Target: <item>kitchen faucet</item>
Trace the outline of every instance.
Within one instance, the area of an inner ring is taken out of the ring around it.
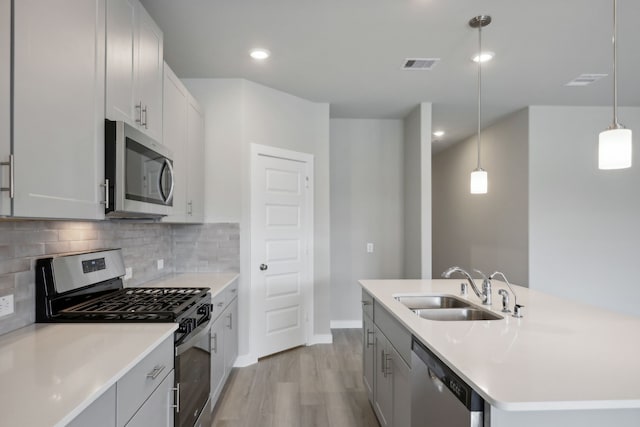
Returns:
[[[446,278],[450,278],[451,274],[456,273],[463,274],[471,286],[474,292],[481,300],[484,305],[492,305],[491,292],[491,284],[490,279],[486,277],[486,275],[479,270],[473,269],[483,277],[482,291],[479,290],[476,285],[474,280],[468,272],[458,266],[454,266],[449,268],[444,272],[442,273],[442,277]]]
[[[522,313],[522,309],[524,306],[517,303],[517,298],[516,294],[511,285],[506,277],[501,271],[496,271],[489,276],[489,280],[492,280],[495,276],[499,275],[503,278],[509,289],[513,295],[514,299],[514,304],[513,317],[519,318],[523,317]],[[503,309],[502,311],[506,313],[510,312],[508,307],[509,300],[507,290],[502,289],[498,292],[503,298]]]

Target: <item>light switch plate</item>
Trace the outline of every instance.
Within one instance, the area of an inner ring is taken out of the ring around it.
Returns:
[[[132,268],[130,267],[128,267],[125,269],[125,273],[124,280],[128,280],[132,278],[133,277]]]
[[[0,317],[12,314],[14,313],[14,298],[13,294],[9,294],[9,295],[0,296]]]
[[[157,268],[158,270],[162,270],[164,267],[164,260],[162,259],[158,259],[157,262]]]
[[[374,244],[372,243],[367,243],[366,247],[367,253],[373,253],[374,251]]]

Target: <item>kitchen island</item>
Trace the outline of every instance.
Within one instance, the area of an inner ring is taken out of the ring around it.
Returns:
[[[603,425],[640,426],[640,369],[637,362],[640,351],[640,318],[620,314],[542,293],[522,287],[515,287],[519,304],[524,305],[524,317],[519,319],[500,312],[502,305],[498,290],[507,288],[502,282],[494,281],[492,307],[483,306],[473,292],[461,297],[476,306],[486,308],[505,317],[501,320],[479,321],[437,321],[422,319],[393,297],[405,294],[445,294],[459,296],[461,280],[363,280],[359,283],[375,302],[438,357],[486,401],[485,417],[492,427],[517,426],[599,426]]]

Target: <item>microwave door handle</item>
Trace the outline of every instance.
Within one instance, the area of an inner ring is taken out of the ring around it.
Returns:
[[[165,203],[168,203],[171,199],[173,195],[174,189],[174,174],[173,169],[171,163],[168,159],[164,159],[164,164],[162,170],[160,174],[159,185],[160,192],[162,196]],[[168,170],[170,177],[170,187],[168,195],[165,196],[163,189],[162,183],[164,175]]]

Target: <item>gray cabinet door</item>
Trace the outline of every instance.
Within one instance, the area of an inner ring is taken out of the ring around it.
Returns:
[[[390,346],[391,359],[390,364],[391,368],[389,374],[392,380],[393,408],[393,427],[411,427],[411,394],[410,371],[409,367],[394,348]]]
[[[172,370],[136,413],[132,419],[126,425],[126,427],[174,427],[174,409],[173,411],[174,399],[173,387],[174,381],[174,371]]]
[[[223,318],[225,323],[224,352],[225,366],[228,372],[233,366],[237,357],[238,351],[238,303],[236,297],[229,305],[225,311]]]
[[[224,316],[220,316],[212,325],[211,334],[211,383],[212,409],[224,385],[224,380],[226,376],[224,353],[225,344],[224,339],[224,335],[225,321]]]
[[[389,374],[390,369],[390,360],[392,356],[390,350],[392,348],[388,340],[380,331],[377,327],[374,327],[375,333],[375,348],[374,359],[375,363],[374,388],[374,409],[382,427],[389,427],[394,426],[392,417],[393,415],[393,388],[392,375]]]
[[[10,136],[10,82],[11,60],[11,0],[0,0],[0,162],[9,162],[11,153]],[[10,196],[8,191],[0,191],[0,215],[11,215],[11,205]],[[9,170],[5,165],[0,168],[0,187],[9,187]]]
[[[116,427],[116,386],[114,385],[103,394],[81,413],[69,423],[66,427],[84,427],[88,426],[97,427]]]
[[[369,401],[373,403],[374,399],[374,366],[375,344],[375,334],[373,322],[369,316],[363,313],[363,381],[368,394]]]

